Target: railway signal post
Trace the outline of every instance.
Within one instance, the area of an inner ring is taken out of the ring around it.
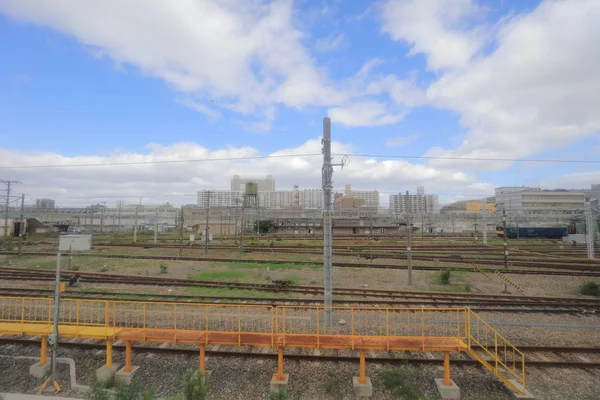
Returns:
[[[508,268],[508,246],[507,237],[506,216],[506,211],[504,207],[503,208],[502,218],[503,226],[503,237],[504,259],[504,267],[506,271]],[[506,281],[504,284],[504,289],[503,293],[511,293],[507,291],[509,290],[508,289]]]
[[[47,341],[50,346],[51,350],[50,377],[49,375],[43,383],[37,394],[40,395],[50,383],[54,388],[56,394],[62,390],[57,379],[57,356],[59,336],[58,326],[60,301],[61,287],[60,281],[61,271],[61,253],[57,253],[56,268],[55,293],[55,297],[53,313],[53,328],[52,333],[48,336]],[[42,348],[42,360],[40,363],[44,362],[47,347],[43,345]],[[48,369],[42,363],[42,369]]]

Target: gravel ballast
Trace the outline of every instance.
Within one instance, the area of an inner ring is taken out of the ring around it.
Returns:
[[[240,357],[208,357],[207,369],[212,370],[209,400],[268,399],[269,383],[272,374],[276,369],[276,361],[271,359],[251,359]],[[351,377],[358,374],[358,362],[309,361],[287,360],[285,365],[286,373],[290,373],[289,399],[324,400],[353,400]],[[540,399],[554,400],[575,399],[597,399],[600,393],[595,385],[600,375],[597,370],[586,371],[578,370],[528,368],[528,388]],[[184,373],[191,368],[198,368],[197,356],[176,354],[152,353],[138,353],[134,351],[133,364],[141,367],[137,375],[143,388],[154,386],[157,397],[166,397],[180,394],[182,390],[181,380]],[[470,367],[452,367],[452,377],[461,389],[462,399],[487,400],[511,400],[511,395],[496,378],[482,368]],[[0,391],[10,392],[33,393],[42,381],[29,376],[28,369],[33,360],[16,360],[0,356]],[[105,354],[104,350],[61,349],[58,356],[73,358],[76,364],[79,384],[90,385],[96,369],[103,365]],[[409,375],[412,383],[424,399],[440,399],[433,380],[443,375],[442,367],[433,365],[406,365],[397,367]],[[396,399],[383,385],[380,372],[391,369],[389,365],[367,363],[367,373],[373,383],[373,399],[389,400]],[[39,349],[32,346],[16,345],[0,346],[0,355],[38,356]],[[58,378],[65,389],[61,396],[80,397],[84,395],[69,388],[68,366],[60,365]],[[114,362],[123,365],[123,351],[114,351]]]

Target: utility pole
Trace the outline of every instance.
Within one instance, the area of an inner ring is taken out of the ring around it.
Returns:
[[[333,288],[332,287],[332,192],[333,184],[332,182],[333,168],[331,153],[331,119],[327,117],[323,119],[323,137],[322,142],[323,146],[322,151],[323,155],[322,178],[322,186],[324,197],[323,224],[323,238],[324,250],[323,254],[324,272],[324,305],[326,309],[325,318],[325,322],[329,323],[331,319],[332,295]],[[339,165],[343,168],[343,162]]]
[[[206,210],[206,215],[205,236],[205,249],[204,254],[206,255],[208,254],[209,236],[209,226],[210,206],[210,199],[211,193],[212,192],[208,191],[206,193],[207,197],[206,202],[207,205]]]
[[[155,222],[154,239],[154,244],[157,244],[157,240],[158,224],[158,205],[155,212]]]
[[[245,201],[242,202],[241,212],[241,216],[240,227],[241,225],[240,234],[240,247],[242,254],[244,250],[243,246],[244,240],[244,236],[245,222],[246,224],[245,217]]]
[[[410,216],[411,216],[409,191],[407,189],[406,193],[406,197],[405,201],[407,222],[407,261],[408,281],[408,285],[412,285],[412,251],[411,247],[412,239],[412,225]]]
[[[502,218],[503,226],[503,236],[504,258],[504,267],[506,271],[508,268],[508,246],[507,237],[506,216],[506,211],[504,207],[503,208]],[[507,284],[505,282],[504,286],[504,290],[503,293],[509,293],[507,288]]]
[[[486,201],[485,197],[482,201],[482,218],[483,226],[482,230],[483,234],[483,244],[486,245],[488,244],[487,237],[487,217]]]
[[[11,180],[2,180],[0,183],[4,183],[7,187],[6,192],[5,212],[4,231],[4,248],[8,247],[7,246],[8,240],[8,215],[10,200],[10,196],[11,186],[14,182],[16,184],[20,183],[19,181]]]
[[[586,202],[584,206],[584,211],[586,227],[586,237],[587,253],[588,259],[594,259],[595,257],[594,241],[595,221],[593,217],[591,202]]]
[[[104,232],[103,231],[104,219],[104,217],[106,206],[106,201],[103,202],[103,206],[101,210],[100,228],[100,233]]]
[[[183,207],[181,207],[180,212],[180,236],[179,241],[180,239],[179,257],[182,257],[183,251],[183,232],[184,222]]]
[[[55,392],[60,392],[61,388],[57,380],[57,357],[59,337],[59,332],[58,328],[59,318],[60,296],[61,292],[60,288],[61,266],[61,253],[57,253],[56,267],[55,290],[53,316],[53,331],[48,337],[48,343],[51,349],[51,375],[45,380],[37,394],[39,396],[50,382],[55,387]]]
[[[118,205],[118,219],[117,236],[121,235],[120,234],[121,222],[121,210],[122,202],[123,201],[119,200]]]
[[[133,242],[136,243],[137,243],[137,234],[138,216],[138,210],[139,206],[136,205],[135,212],[134,224],[133,237]],[[141,200],[140,198],[140,202],[141,204]]]
[[[24,228],[25,230],[24,209],[24,194],[22,194],[21,201],[20,216],[20,220],[21,228],[19,231],[18,253],[18,256],[21,256],[22,251],[23,233]]]

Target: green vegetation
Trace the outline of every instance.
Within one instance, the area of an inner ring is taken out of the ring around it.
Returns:
[[[337,373],[332,371],[328,371],[327,374],[326,381],[324,387],[327,394],[331,395],[334,399],[342,398],[341,387],[340,383],[341,377]]]
[[[580,286],[578,290],[579,294],[589,296],[600,296],[600,284],[593,282],[589,281],[584,283]]]
[[[440,283],[444,285],[448,285],[450,282],[451,275],[451,271],[449,270],[445,270],[440,273]]]
[[[282,391],[278,391],[280,392],[271,392],[269,396],[269,400],[288,400],[289,398],[289,397],[286,392]]]
[[[168,267],[165,263],[161,263],[159,267],[160,267],[160,274],[167,274],[168,272]]]
[[[23,268],[24,267],[28,269],[55,269],[56,267],[56,261],[46,261],[38,262],[40,261],[36,262],[35,262],[23,264]]]
[[[208,393],[208,382],[207,377],[205,377],[201,374],[200,370],[193,370],[191,369],[186,372],[183,379],[184,395],[184,400],[205,400]]]
[[[246,277],[247,272],[243,271],[231,270],[216,270],[212,271],[208,271],[197,273],[187,275],[189,279],[198,280],[239,280]]]
[[[137,379],[134,379],[129,385],[112,380],[108,381],[98,381],[94,375],[91,387],[92,391],[88,392],[86,399],[91,400],[150,400],[154,399],[154,389],[152,386],[144,391],[142,391],[142,387]],[[107,390],[114,386],[114,390]]]
[[[419,390],[417,386],[415,373],[406,370],[392,369],[382,371],[378,375],[383,381],[384,387],[389,390],[390,390],[393,396],[405,400],[425,400],[427,399]]]
[[[254,223],[254,232],[256,232],[258,227],[260,228],[260,233],[263,234],[271,232],[275,227],[275,222],[272,220],[260,220]]]
[[[270,271],[285,269],[318,269],[322,268],[322,265],[316,264],[299,264],[291,262],[289,263],[274,264],[253,262],[218,262],[213,265],[222,266],[227,266],[231,268],[246,268],[265,269],[265,271],[268,267]]]
[[[279,298],[284,299],[292,297],[290,292],[274,292],[254,290],[233,289],[223,288],[213,288],[191,287],[186,287],[184,293],[191,296],[197,296],[200,300],[203,296],[210,297],[219,297],[223,298],[232,297],[240,297],[261,299],[262,298]]]

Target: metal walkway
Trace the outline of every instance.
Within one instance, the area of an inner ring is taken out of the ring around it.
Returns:
[[[208,344],[265,346],[277,348],[279,352],[279,376],[283,377],[283,348],[288,347],[348,349],[359,350],[361,362],[360,375],[364,378],[364,350],[387,350],[439,351],[444,353],[445,381],[449,386],[449,352],[467,351],[516,393],[525,391],[525,362],[523,354],[475,313],[466,308],[391,308],[337,307],[285,306],[281,307],[263,306],[142,302],[63,299],[61,303],[59,319],[60,337],[105,339],[107,343],[107,366],[112,363],[112,341],[120,340],[126,341],[126,367],[131,368],[131,341],[195,343],[200,345],[200,368],[204,372],[204,347]],[[0,297],[0,334],[42,336],[42,365],[46,358],[46,338],[52,331],[52,313],[53,299],[14,297]]]

